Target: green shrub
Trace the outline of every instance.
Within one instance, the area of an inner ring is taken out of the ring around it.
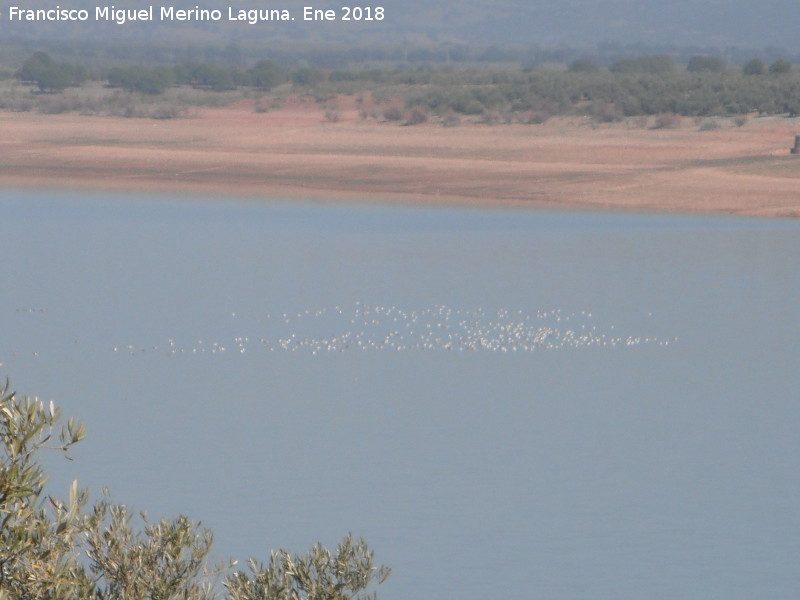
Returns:
[[[792,64],[784,59],[778,59],[771,64],[769,68],[769,74],[784,74],[789,73],[792,69]]]
[[[428,121],[428,114],[426,110],[422,107],[415,107],[410,110],[405,120],[404,124],[409,126],[422,124]]]
[[[766,66],[762,60],[756,58],[749,61],[743,65],[742,70],[743,74],[748,75],[760,75],[766,72]]]
[[[711,72],[722,72],[725,70],[726,64],[724,60],[718,57],[703,55],[699,55],[691,58],[687,65],[687,71],[692,72],[702,72],[706,71]]]
[[[363,540],[347,535],[334,553],[317,543],[307,555],[291,555],[283,549],[273,553],[268,566],[249,560],[250,575],[243,572],[229,573],[233,566],[212,568],[207,564],[213,537],[210,531],[182,515],[172,520],[149,521],[141,512],[141,526],[124,504],[111,504],[107,494],[88,509],[88,493],[72,482],[67,503],[45,493],[46,476],[39,459],[41,452],[54,451],[65,453],[85,436],[84,427],[71,419],[55,433],[60,421],[60,411],[51,401],[47,407],[40,400],[17,397],[6,384],[0,386],[0,600],[212,600],[218,597],[213,583],[227,572],[225,583],[229,600],[344,600],[368,597],[363,593],[373,582],[382,583],[390,573],[389,568],[374,566],[372,552]]]
[[[682,120],[680,116],[672,113],[664,113],[657,116],[655,120],[654,129],[672,129],[679,128]]]
[[[365,596],[364,592],[372,582],[382,583],[390,575],[390,568],[374,566],[373,553],[367,546],[363,539],[355,540],[351,534],[339,543],[335,553],[319,544],[314,545],[306,555],[291,555],[284,550],[273,552],[268,564],[264,565],[252,559],[248,562],[249,573],[239,571],[228,577],[224,584],[232,600],[338,600],[375,598],[374,594]]]
[[[260,60],[253,68],[248,71],[251,85],[263,90],[270,90],[286,80],[285,72],[275,63],[269,60]]]
[[[24,62],[22,68],[17,71],[16,77],[21,80],[35,83],[42,92],[59,92],[71,86],[79,86],[86,78],[86,71],[82,67],[56,62],[45,52],[37,52]]]
[[[117,87],[129,91],[135,91],[153,95],[162,94],[175,80],[174,71],[167,67],[148,67],[134,66],[132,67],[118,67],[111,69],[108,73],[108,83],[110,87]]]
[[[390,121],[400,121],[404,118],[403,111],[399,107],[393,106],[386,108],[383,112],[383,116],[385,120]]]

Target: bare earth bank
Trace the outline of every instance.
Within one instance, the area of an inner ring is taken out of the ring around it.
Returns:
[[[447,128],[435,123],[410,126],[359,119],[357,106],[344,106],[338,122],[329,122],[315,102],[297,99],[267,113],[256,113],[250,101],[223,108],[198,109],[187,119],[159,120],[0,112],[0,180],[7,185],[36,185],[225,193],[231,195],[322,197],[444,203],[451,202],[491,205],[578,206],[658,211],[711,212],[800,217],[800,157],[788,151],[800,129],[800,119],[754,118],[738,128],[725,119],[717,130],[701,131],[689,118],[677,129],[651,129],[623,124],[597,125],[578,118],[552,119],[542,125],[489,125],[469,123]]]

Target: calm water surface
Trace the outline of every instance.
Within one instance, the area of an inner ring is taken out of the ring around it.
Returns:
[[[308,203],[223,203],[194,199],[3,190],[0,194],[1,361],[16,390],[56,402],[88,425],[89,437],[74,453],[75,462],[52,460],[52,492],[63,495],[73,477],[94,492],[108,484],[116,499],[160,517],[185,513],[215,530],[218,557],[265,557],[278,546],[301,552],[317,540],[333,545],[349,531],[363,536],[395,573],[379,591],[384,600],[460,598],[552,599],[613,598],[795,599],[800,585],[800,373],[796,367],[800,348],[800,222],[714,217],[338,206]]]

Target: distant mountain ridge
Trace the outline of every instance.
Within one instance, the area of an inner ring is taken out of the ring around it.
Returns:
[[[126,39],[162,39],[166,36],[218,41],[269,37],[313,41],[416,43],[462,43],[589,47],[602,42],[662,44],[705,47],[782,47],[792,52],[800,51],[800,3],[795,0],[762,0],[758,3],[744,0],[677,0],[669,2],[646,0],[468,0],[456,2],[441,0],[375,0],[359,3],[301,0],[207,0],[163,2],[138,0],[108,4],[119,9],[168,6],[219,10],[224,17],[218,22],[163,22],[118,24],[94,21],[94,8],[107,5],[93,0],[63,0],[57,4],[62,8],[79,8],[91,12],[91,19],[84,23],[8,22],[8,5],[1,8],[0,35],[32,39],[42,36],[67,38]],[[302,22],[303,6],[332,10],[341,18],[341,6],[383,7],[385,17],[380,21]],[[227,21],[228,6],[235,10],[286,9],[295,17],[294,23],[262,22],[254,25]],[[36,8],[55,8],[55,3],[37,2]]]

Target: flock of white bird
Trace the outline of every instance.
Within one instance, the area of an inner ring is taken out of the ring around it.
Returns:
[[[290,313],[266,313],[253,319],[235,312],[230,313],[232,329],[239,323],[252,332],[248,335],[233,335],[225,341],[197,339],[187,343],[169,337],[162,343],[143,347],[132,344],[115,346],[114,351],[135,354],[160,350],[170,356],[192,354],[232,352],[243,354],[250,351],[324,353],[355,351],[391,351],[522,352],[568,348],[633,346],[645,344],[669,345],[671,341],[645,336],[617,335],[612,324],[605,333],[592,323],[592,313],[585,311],[566,313],[558,309],[529,313],[502,309],[488,313],[483,309],[465,310],[439,305],[419,310],[406,310],[397,306],[371,305],[357,301],[352,308],[334,307]]]

